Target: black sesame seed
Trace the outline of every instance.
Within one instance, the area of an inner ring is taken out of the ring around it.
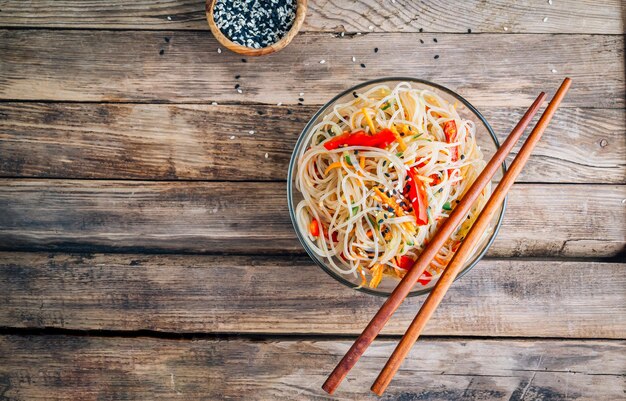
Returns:
[[[287,111],[287,114],[291,115],[292,113],[292,112],[289,108]]]
[[[159,52],[159,55],[163,55],[164,54],[164,50],[162,48]]]
[[[433,40],[436,44],[438,42],[436,38],[433,38]]]
[[[425,43],[423,39],[419,39],[420,43],[423,44]]]
[[[301,106],[304,104],[301,102],[296,103]]]
[[[374,52],[377,53],[378,53],[379,49],[377,46],[375,49],[374,47]]]
[[[246,63],[247,63],[247,61],[244,57],[243,59],[242,57],[241,62]]]
[[[295,0],[267,0],[263,1],[251,0],[240,0],[236,1],[226,0],[216,0],[214,7],[214,19],[216,24],[225,36],[234,42],[250,48],[259,48],[266,47],[280,40],[291,28],[295,20],[297,4]]]
[[[239,89],[240,88],[240,84],[236,84],[235,87],[235,89]]]
[[[461,160],[464,160],[465,158],[465,157],[463,154],[460,156]]]
[[[298,100],[302,102],[304,101],[304,98],[299,98]]]
[[[363,63],[360,64],[361,68],[366,68],[366,65]]]
[[[171,42],[170,41],[170,38],[168,37],[164,37],[164,41],[167,43]]]
[[[352,93],[355,98],[359,97],[358,96],[356,92],[355,91]]]
[[[419,32],[422,33],[423,32],[423,28],[419,28]]]
[[[472,30],[468,28],[467,33],[472,33]]]
[[[468,221],[470,218],[469,214],[467,217]]]
[[[236,74],[235,79],[240,79],[241,75],[237,75]]]
[[[438,59],[439,57],[439,55],[435,55],[434,58],[434,59]]]

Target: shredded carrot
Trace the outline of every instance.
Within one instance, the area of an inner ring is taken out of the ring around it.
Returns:
[[[402,217],[406,215],[403,210],[396,202],[392,200],[388,197],[376,187],[372,188],[380,198],[382,202],[393,208],[395,213],[398,217]],[[411,232],[414,232],[414,227],[410,222],[406,222],[402,224],[405,228]]]
[[[434,258],[435,262],[436,261],[440,264],[444,266],[446,266],[448,264],[448,260],[442,258],[438,256],[440,255],[436,255]]]
[[[363,157],[360,157],[359,164],[360,168],[364,170],[365,168],[365,157],[361,156]]]
[[[391,130],[394,135],[396,139],[399,144],[399,147],[401,151],[405,151],[407,148],[407,147],[404,141],[400,135],[395,127],[391,127]]]
[[[324,175],[327,175],[329,171],[330,171],[335,168],[339,168],[343,166],[342,165],[340,161],[337,161],[328,166],[324,172]],[[349,165],[348,167],[350,167]]]
[[[368,238],[372,239],[373,237],[373,232],[372,230],[368,230],[366,234]]]
[[[366,108],[362,108],[362,112],[367,122],[369,127],[370,127],[371,133],[372,134],[376,133],[376,131],[372,120],[367,112]]]
[[[357,265],[357,270],[359,274],[361,277],[361,282],[359,287],[357,288],[360,288],[367,284],[367,278],[363,271],[363,270],[360,265]]]
[[[382,279],[383,275],[383,268],[384,266],[380,264],[376,264],[371,270],[372,278],[370,281],[369,286],[371,288],[376,288],[380,283]]]
[[[415,176],[424,182],[429,183],[430,183],[434,182],[434,178],[433,180],[432,178],[419,175],[417,175]]]

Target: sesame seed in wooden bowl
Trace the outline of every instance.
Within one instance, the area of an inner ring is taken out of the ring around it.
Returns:
[[[299,31],[305,18],[307,7],[307,0],[272,0],[272,9],[248,9],[247,6],[255,2],[243,0],[239,1],[225,0],[206,0],[206,11],[208,23],[211,31],[220,44],[232,51],[247,56],[258,56],[270,54],[280,50],[287,46]],[[296,11],[291,27],[284,33],[279,28],[273,31],[266,29],[286,16],[283,12],[291,12]],[[234,19],[243,15],[245,23],[242,27],[240,18]],[[273,12],[272,18],[263,18]],[[291,9],[295,2],[295,10]],[[276,40],[272,42],[272,35]]]

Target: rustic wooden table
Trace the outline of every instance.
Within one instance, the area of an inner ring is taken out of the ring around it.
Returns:
[[[246,60],[219,47],[207,29],[202,0],[84,2],[79,0],[29,2],[2,0],[0,8],[0,399],[212,399],[326,399],[320,384],[384,300],[347,289],[314,266],[297,242],[287,213],[286,166],[298,134],[319,105],[347,86],[372,78],[402,74],[432,80],[460,92],[483,112],[500,136],[506,134],[540,90],[554,91],[564,76],[573,77],[573,87],[512,193],[502,229],[486,259],[454,286],[389,389],[385,400],[518,400],[553,399],[624,400],[626,365],[626,132],[624,46],[624,4],[620,0],[552,1],[339,1],[311,0],[304,29],[284,51],[267,57]],[[424,298],[407,300],[337,393],[336,399],[374,399],[368,388]]]

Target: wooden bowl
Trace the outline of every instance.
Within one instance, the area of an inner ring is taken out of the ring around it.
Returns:
[[[287,46],[296,35],[300,29],[305,18],[307,9],[307,4],[308,0],[296,0],[296,16],[293,25],[290,30],[286,33],[284,37],[277,42],[267,47],[257,49],[243,46],[232,41],[225,36],[217,26],[214,20],[213,10],[217,0],[206,0],[206,11],[208,23],[211,31],[220,44],[232,51],[247,56],[258,56],[270,54],[280,50]]]

